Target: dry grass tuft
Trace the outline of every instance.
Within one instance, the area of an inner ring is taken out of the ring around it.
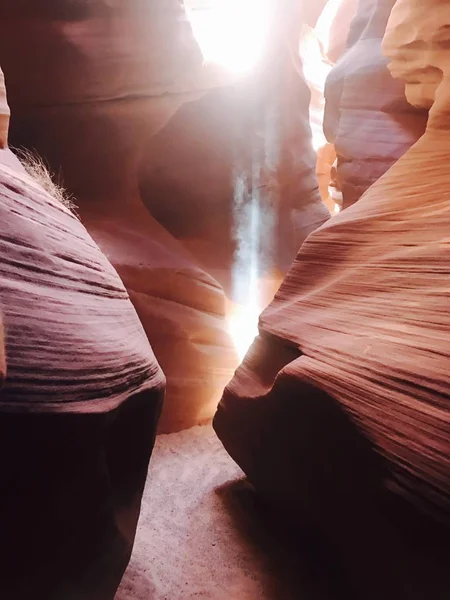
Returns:
[[[36,153],[27,149],[14,149],[15,154],[17,155],[23,166],[29,175],[38,182],[41,187],[54,198],[60,202],[72,212],[76,214],[76,206],[73,198],[69,192],[57,181],[57,177],[53,174],[40,156]]]

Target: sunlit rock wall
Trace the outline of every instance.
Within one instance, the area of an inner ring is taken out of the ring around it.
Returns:
[[[294,46],[304,18],[313,25],[324,3],[303,13],[291,5],[274,3],[278,11],[268,33],[261,61],[241,77],[205,63],[180,0],[131,0],[127,3],[108,0],[3,1],[0,7],[0,61],[5,71],[12,113],[11,144],[34,149],[42,155],[75,199],[81,219],[121,275],[167,377],[167,400],[160,427],[165,431],[191,425],[211,417],[222,388],[230,378],[237,361],[225,319],[225,292],[233,302],[254,303],[256,311],[267,303],[305,238],[330,216],[320,198],[308,114],[310,96]]]
[[[305,24],[302,31],[300,46],[300,55],[302,59],[305,77],[311,91],[310,120],[313,137],[313,145],[317,152],[317,174],[321,196],[323,200],[333,214],[342,207],[341,191],[335,188],[332,174],[336,159],[336,154],[334,146],[326,140],[323,129],[325,102],[324,91],[327,78],[334,64],[345,50],[350,24],[354,16],[357,4],[356,0],[329,0],[320,15],[314,28]]]
[[[142,197],[150,212],[194,253],[203,266],[222,283],[233,300],[245,303],[247,292],[240,283],[251,278],[245,267],[252,263],[251,255],[255,254],[257,277],[281,277],[289,267],[299,247],[307,235],[327,219],[328,213],[320,199],[314,167],[315,159],[308,116],[310,94],[304,80],[295,42],[299,35],[303,18],[301,12],[292,10],[286,2],[282,11],[280,7],[271,21],[259,62],[251,69],[223,79],[222,84],[198,99],[183,105],[158,134],[148,139],[140,168],[139,181]],[[230,28],[228,43],[232,52],[239,40],[233,39],[233,27]],[[252,46],[254,33],[249,25],[246,36],[247,45]],[[247,2],[255,7],[255,22],[259,17],[257,2]],[[246,62],[245,49],[242,45],[242,61]]]
[[[397,0],[383,41],[390,68],[411,103],[431,111],[422,135],[358,200],[308,237],[270,306],[260,316],[260,333],[224,393],[215,421],[216,431],[229,452],[259,490],[292,528],[311,525],[327,537],[347,564],[349,583],[361,587],[357,597],[425,598],[446,596],[448,588],[448,541],[443,545],[439,529],[448,537],[450,518],[450,380],[447,369],[450,356],[449,278],[450,274],[450,211],[448,178],[450,113],[449,75],[450,1]],[[377,151],[375,118],[368,112],[369,130],[362,125],[352,136],[367,153]],[[377,24],[386,27],[387,15],[373,4],[364,39],[376,39]],[[416,535],[425,524],[428,546],[416,545]],[[363,104],[371,91],[360,85],[358,97]],[[379,123],[387,124],[394,114],[388,112]],[[402,528],[385,517],[402,519]],[[375,77],[374,92],[382,94]],[[387,140],[387,132],[381,128],[381,139]]]
[[[346,50],[330,73],[325,90],[326,105],[324,127],[326,136],[335,146],[337,157],[337,169],[338,181],[342,191],[344,208],[356,202],[368,187],[378,180],[401,155],[418,139],[425,129],[427,114],[413,107],[406,101],[403,84],[393,79],[388,71],[386,58],[381,54],[381,43],[394,0],[361,0],[351,26]]]
[[[0,3],[0,62],[4,69],[12,111],[11,144],[34,149],[43,156],[74,197],[84,224],[110,259],[124,281],[168,381],[166,403],[161,422],[161,431],[178,430],[211,417],[223,386],[229,378],[237,359],[226,329],[224,293],[219,285],[201,269],[186,251],[145,209],[139,194],[137,174],[145,142],[164,127],[180,106],[202,87],[201,76],[202,57],[180,3],[175,0],[161,3],[138,0],[124,2],[73,0],[36,2],[11,0]]]

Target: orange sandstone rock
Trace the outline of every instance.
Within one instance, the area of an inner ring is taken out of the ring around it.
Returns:
[[[360,2],[351,26],[346,50],[330,73],[325,90],[326,102],[324,128],[327,140],[335,145],[337,156],[337,175],[342,192],[344,208],[352,204],[399,159],[424,132],[427,118],[427,112],[413,107],[405,100],[403,84],[393,79],[387,68],[387,61],[381,52],[381,42],[394,0],[365,0]]]
[[[309,526],[329,541],[339,557],[349,583],[363,598],[408,598],[445,597],[448,587],[450,504],[450,380],[448,372],[450,353],[449,279],[450,275],[450,206],[447,171],[442,167],[450,160],[448,132],[450,104],[446,82],[450,63],[446,60],[450,16],[449,3],[428,3],[426,12],[419,0],[400,0],[393,10],[384,45],[393,73],[407,79],[406,95],[417,105],[431,107],[427,129],[420,139],[356,202],[308,237],[273,301],[260,317],[260,334],[225,391],[215,419],[215,427],[226,448],[265,497],[294,528]],[[352,133],[362,148],[367,143],[363,128]],[[375,11],[367,29],[388,17]],[[443,75],[441,85],[435,76],[439,70]]]
[[[138,188],[138,169],[146,142],[161,131],[184,103],[199,96],[203,86],[202,57],[181,4],[178,0],[159,2],[136,0],[124,2],[69,0],[48,3],[38,9],[32,0],[18,3],[11,0],[0,6],[0,62],[5,70],[13,115],[11,138],[13,145],[35,149],[49,164],[75,199],[83,223],[116,268],[126,287],[168,380],[167,399],[160,423],[161,431],[170,431],[192,426],[212,416],[224,385],[238,362],[225,322],[225,296],[221,286],[200,268],[195,258],[156,221],[143,205]]]

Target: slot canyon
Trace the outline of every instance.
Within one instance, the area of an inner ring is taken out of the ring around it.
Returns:
[[[0,431],[2,490],[0,505],[0,599],[25,600],[447,600],[450,596],[450,380],[447,367],[450,357],[450,201],[446,171],[450,114],[450,0],[0,0]]]

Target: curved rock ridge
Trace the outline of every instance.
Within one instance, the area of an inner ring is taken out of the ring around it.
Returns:
[[[139,184],[143,201],[153,216],[169,231],[186,245],[205,268],[215,276],[230,294],[232,272],[237,257],[252,243],[258,246],[261,278],[273,272],[285,273],[290,266],[298,248],[312,231],[325,222],[330,215],[320,198],[315,170],[315,154],[312,147],[308,108],[310,94],[306,84],[294,68],[286,49],[281,55],[285,60],[274,60],[259,73],[234,86],[211,91],[200,99],[183,105],[161,130],[148,140],[140,167]],[[255,239],[249,240],[251,227],[243,226],[255,201],[257,214]],[[266,77],[268,70],[274,77]]]
[[[4,76],[0,69],[0,149],[6,148],[8,141],[8,136],[10,113],[9,107],[7,102],[5,85],[4,80]]]
[[[100,250],[77,217],[65,205],[42,188],[39,181],[30,176],[7,147],[8,128],[6,118],[4,130],[4,149],[0,151],[0,192],[1,196],[0,243],[0,312],[7,366],[7,377],[1,392],[0,410],[36,412],[44,411],[97,412],[113,410],[130,396],[149,389],[164,390],[165,378],[156,360],[125,288],[117,273]],[[0,70],[1,112],[8,117],[9,113],[3,75]]]
[[[238,364],[236,352],[226,329],[225,314],[225,297],[221,286],[209,275],[197,266],[195,260],[145,209],[136,197],[123,206],[118,202],[110,206],[104,203],[93,208],[84,206],[80,212],[82,219],[105,254],[114,265],[125,285],[167,379],[166,399],[159,426],[161,432],[185,429],[210,419],[213,415],[224,386]]]
[[[48,195],[24,172],[19,174],[2,162],[0,169],[1,202],[0,206],[2,231],[0,236],[1,274],[0,304],[6,333],[7,377],[1,393],[1,410],[100,412],[114,409],[131,395],[150,388],[164,388],[165,380],[126,291],[116,272],[87,233],[81,222],[62,205]]]
[[[294,490],[300,494],[305,457],[300,452],[307,445],[303,437],[292,437],[295,419],[314,423],[314,430],[322,441],[320,423],[313,420],[323,411],[324,430],[327,416],[337,420],[333,406],[339,407],[382,459],[382,471],[367,459],[362,485],[348,487],[357,494],[368,485],[370,502],[388,489],[440,523],[450,524],[450,379],[447,367],[450,353],[450,322],[449,303],[450,247],[448,240],[450,209],[447,172],[441,166],[448,163],[450,152],[448,137],[450,104],[446,82],[450,66],[446,59],[450,2],[442,3],[439,20],[434,14],[426,19],[423,5],[415,0],[400,0],[392,12],[384,44],[392,70],[406,77],[408,97],[414,97],[416,105],[431,107],[426,132],[355,204],[336,216],[308,237],[273,301],[260,317],[260,335],[225,391],[215,419],[216,429],[234,458],[277,504]],[[319,451],[314,463],[329,484],[333,479],[323,463],[324,457]],[[279,466],[284,457],[287,463],[275,476],[264,461],[268,460]],[[429,69],[441,69],[443,81],[429,81]],[[356,463],[348,457],[339,467],[350,474]],[[310,473],[312,489],[324,492]],[[274,459],[267,456],[274,445],[280,450]],[[270,443],[256,440],[261,433],[270,436]],[[298,462],[300,477],[295,477],[293,455]],[[272,489],[271,473],[278,487]],[[336,442],[340,433],[330,433]]]
[[[345,51],[346,48],[350,25],[356,13],[358,5],[358,0],[329,0],[323,10],[315,28],[322,43],[324,53],[330,62],[336,63]]]
[[[440,106],[433,111],[433,129],[438,129],[437,119],[440,119],[440,127],[444,128],[449,113],[446,76],[448,72],[448,61],[450,4],[447,0],[443,0],[437,3],[428,1],[420,2],[416,0],[397,0],[391,13],[383,43],[383,51],[389,61],[388,68],[394,78],[406,82],[406,97],[411,104],[419,108],[430,109],[438,98]]]
[[[352,417],[390,464],[390,476],[396,487],[413,502],[442,518],[449,519],[450,489],[449,405],[450,381],[446,367],[450,345],[450,323],[447,279],[450,273],[450,256],[447,241],[450,222],[450,205],[446,197],[446,176],[441,167],[449,151],[434,147],[431,139],[424,137],[353,207],[334,218],[308,239],[272,303],[261,317],[259,346],[267,353],[277,339],[299,356],[261,380],[262,354],[254,350],[244,362],[226,390],[216,420],[220,424],[226,444],[245,450],[247,440],[238,441],[239,432],[226,430],[227,418],[236,421],[251,408],[256,421],[267,403],[276,401],[281,411],[285,400],[282,382],[287,379],[296,383],[300,400],[305,381],[329,393]],[[282,429],[273,436],[284,436]]]
[[[393,80],[387,68],[387,61],[381,51],[381,43],[394,0],[362,0],[359,4],[350,29],[346,50],[328,76],[325,91],[325,106],[324,129],[328,140],[335,145],[337,156],[337,174],[340,187],[343,193],[343,208],[350,206],[402,156],[418,139],[424,132],[427,120],[427,112],[413,107],[406,101],[403,83]]]
[[[0,499],[2,542],[0,550],[0,576],[3,595],[23,600],[32,597],[55,599],[69,596],[112,599],[131,555],[142,494],[164,396],[165,378],[121,279],[76,216],[67,207],[48,179],[41,185],[36,168],[32,177],[9,149],[0,149],[0,427],[1,475],[7,492]],[[0,97],[6,98],[4,88],[0,87]]]
[[[161,432],[181,429],[212,417],[222,390],[238,363],[226,326],[224,286],[234,302],[236,271],[245,279],[236,264],[237,255],[245,262],[246,232],[240,230],[243,212],[248,211],[255,193],[259,203],[259,234],[251,242],[260,251],[259,276],[265,281],[276,280],[289,268],[302,241],[330,216],[319,196],[308,115],[309,91],[290,56],[290,47],[284,19],[284,36],[279,35],[280,20],[274,22],[273,41],[260,68],[240,79],[214,77],[203,66],[203,59],[180,1],[145,0],[126,2],[71,0],[47,3],[41,11],[29,0],[18,3],[9,0],[0,7],[0,64],[4,64],[13,116],[11,133],[12,145],[35,149],[47,162],[76,200],[81,220],[113,264],[123,280],[168,380],[165,406],[160,423]],[[236,203],[236,191],[244,181],[244,196]]]
[[[167,0],[163,3],[153,0],[130,0],[124,3],[107,0],[68,0],[46,2],[39,7],[31,0],[22,1],[6,0],[0,8],[1,27],[0,56],[2,67],[8,79],[8,93],[11,106],[48,106],[135,98],[190,91],[200,83],[202,55],[194,39],[182,3],[178,0]],[[28,94],[23,93],[23,79],[19,73],[27,74]]]
[[[161,432],[189,427],[212,417],[221,393],[238,362],[225,322],[225,295],[219,284],[198,265],[198,261],[151,216],[142,203],[137,182],[142,151],[147,141],[157,134],[185,102],[201,95],[197,90],[206,85],[202,68],[203,60],[180,1],[163,2],[136,0],[130,2],[71,0],[47,2],[42,10],[29,0],[22,2],[5,2],[0,8],[0,62],[4,67],[12,113],[11,144],[35,150],[48,164],[75,200],[81,221],[114,266],[125,285],[157,357],[168,379],[166,401],[160,423]],[[165,203],[160,195],[157,202]]]
[[[229,85],[220,86],[198,99],[183,105],[179,110],[156,135],[148,138],[139,173],[139,186],[145,204],[158,221],[186,245],[206,269],[215,275],[228,291],[232,288],[232,271],[236,261],[250,244],[258,246],[260,277],[270,276],[274,272],[284,274],[290,266],[300,245],[312,231],[326,221],[330,214],[321,201],[315,170],[315,159],[309,117],[310,93],[306,84],[298,56],[298,37],[301,24],[297,10],[290,6],[284,14],[280,11],[273,23],[264,55],[257,67]],[[242,224],[254,209],[258,214],[252,234],[242,230]]]

